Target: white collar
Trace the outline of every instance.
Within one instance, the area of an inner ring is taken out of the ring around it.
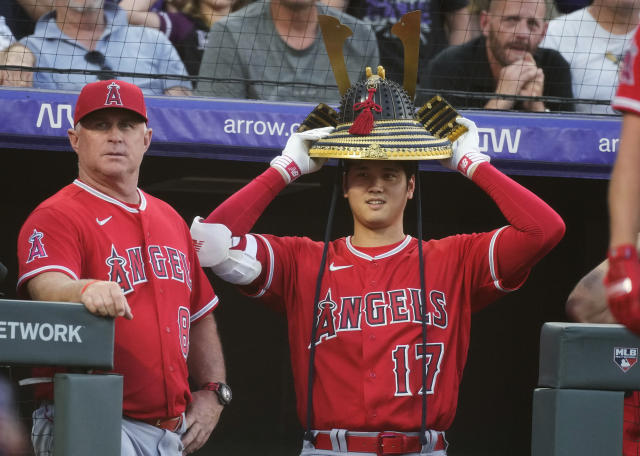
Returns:
[[[136,189],[139,195],[140,199],[140,203],[138,208],[133,208],[118,200],[105,194],[86,184],[77,179],[72,183],[76,185],[91,194],[105,201],[118,206],[124,209],[129,212],[134,213],[143,212],[146,208],[146,199],[142,191],[138,188]]]
[[[359,257],[369,261],[377,260],[388,257],[392,256],[404,249],[408,245],[411,240],[411,236],[406,235],[405,239],[398,245],[390,250],[381,254],[374,256],[373,257],[356,249],[351,242],[351,236],[347,237],[345,242],[347,247],[351,253]]]

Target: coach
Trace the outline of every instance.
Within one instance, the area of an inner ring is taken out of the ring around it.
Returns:
[[[137,188],[140,165],[151,141],[152,130],[148,128],[145,103],[140,87],[122,81],[110,80],[87,84],[81,91],[75,108],[74,127],[68,130],[69,140],[78,157],[78,178],[38,206],[23,225],[18,240],[19,267],[18,292],[37,300],[82,303],[92,314],[115,318],[114,372],[123,374],[122,456],[170,455],[176,456],[193,452],[204,444],[217,423],[224,404],[230,399],[226,392],[224,363],[216,325],[212,311],[219,302],[201,268],[193,247],[188,227],[172,207]],[[50,455],[53,447],[54,412],[50,384],[39,385],[35,395],[44,402],[33,414],[33,444],[38,455]],[[200,386],[200,391],[190,392],[188,375]],[[51,378],[53,368],[37,375]]]

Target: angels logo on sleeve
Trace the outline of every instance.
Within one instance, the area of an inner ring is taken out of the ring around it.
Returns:
[[[44,238],[44,234],[34,229],[33,233],[28,240],[31,245],[26,263],[29,263],[38,258],[46,258],[47,256],[42,239]]]
[[[620,83],[628,85],[634,85],[634,67],[638,50],[637,44],[633,41],[625,55],[621,65],[621,70],[619,74]]]

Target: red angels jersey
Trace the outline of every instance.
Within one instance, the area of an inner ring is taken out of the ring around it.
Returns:
[[[640,392],[634,391],[627,396],[626,394],[624,401],[624,412],[623,435],[623,456],[638,456],[640,453]]]
[[[307,385],[312,311],[316,310],[317,326],[314,387],[313,392],[313,429],[337,428],[360,431],[416,431],[420,429],[422,393],[422,356],[427,358],[427,428],[446,431],[455,415],[459,385],[467,356],[471,314],[507,292],[496,272],[495,245],[503,228],[487,233],[455,236],[423,243],[428,320],[426,354],[422,346],[418,241],[409,236],[397,245],[375,248],[359,248],[352,245],[349,237],[330,242],[319,301],[314,307],[313,300],[323,244],[303,237],[278,237],[270,235],[245,235],[237,246],[257,255],[263,266],[261,276],[243,291],[285,311],[287,315],[291,355],[299,417],[304,426],[306,421]]]
[[[133,319],[115,318],[114,371],[124,376],[123,414],[136,419],[151,419],[176,416],[183,412],[191,398],[188,382],[187,363],[190,326],[209,313],[219,302],[199,264],[187,225],[175,210],[162,201],[139,190],[141,204],[132,206],[112,198],[77,180],[38,206],[23,225],[18,240],[19,273],[18,292],[26,295],[25,284],[29,279],[41,273],[51,271],[61,272],[76,280],[88,278],[118,282],[124,292],[133,313]]]
[[[622,63],[619,78],[619,86],[616,95],[613,100],[612,105],[613,108],[621,111],[633,112],[640,115],[640,61],[638,58],[638,50],[640,47],[640,28],[636,32]]]

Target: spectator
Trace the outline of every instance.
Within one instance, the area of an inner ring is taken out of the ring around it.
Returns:
[[[469,14],[469,22],[467,30],[467,34],[465,38],[465,42],[478,37],[482,35],[482,30],[480,24],[480,18],[482,11],[487,10],[490,0],[469,0],[468,10]]]
[[[548,96],[572,98],[570,67],[557,51],[537,47],[545,34],[547,26],[545,19],[546,6],[543,0],[492,0],[488,10],[481,13],[482,36],[462,45],[445,49],[431,61],[422,87],[438,91],[451,90],[486,93],[510,96]],[[501,97],[473,98],[461,96],[450,96],[445,94],[449,102],[456,107],[473,107],[491,109],[513,109],[529,111],[543,111],[548,110],[573,111],[572,102],[548,103],[536,100],[518,101]]]
[[[214,81],[198,81],[198,94],[211,96],[279,101],[295,101],[316,102],[320,100],[337,98],[338,93],[326,50],[318,27],[318,14],[333,15],[353,31],[353,36],[346,40],[344,47],[345,61],[350,80],[358,80],[364,73],[365,66],[377,66],[379,57],[375,34],[369,25],[323,4],[307,0],[298,2],[287,0],[260,0],[233,13],[214,24],[210,32],[199,75],[203,77],[214,78]]]
[[[570,64],[572,79],[573,93],[576,98],[604,100],[611,101],[618,83],[618,74],[621,61],[633,38],[634,30],[639,21],[640,0],[594,0],[592,5],[552,20],[541,46],[559,51]],[[610,105],[597,105],[585,103],[576,103],[577,112],[598,113],[615,113]]]
[[[66,73],[38,72],[33,75],[33,87],[47,89],[80,90],[87,82],[111,78],[115,71],[140,73],[146,75],[171,75],[186,76],[186,70],[176,51],[168,40],[156,30],[144,27],[129,26],[125,12],[112,3],[101,0],[88,0],[80,6],[72,0],[55,0],[55,9],[41,17],[36,26],[35,33],[20,41],[28,48],[25,58],[32,53],[35,57],[37,67],[97,71],[103,70],[99,75]],[[157,79],[146,76],[132,78],[124,76],[120,79],[135,83],[147,94],[189,95],[192,91],[190,82],[178,79]]]
[[[121,0],[120,5],[128,14],[130,24],[141,25],[158,29],[170,40],[178,52],[190,75],[197,75],[206,43],[207,34],[213,23],[230,13],[233,5],[233,0],[190,0],[184,1],[174,0]]]
[[[596,324],[613,324],[618,323],[607,305],[606,291],[603,282],[609,271],[609,260],[605,260],[582,277],[569,296],[566,305],[566,311],[569,317],[576,322]],[[625,393],[623,419],[623,456],[637,456],[640,452],[640,391],[627,391]],[[636,251],[640,246],[640,237],[636,242]]]
[[[53,0],[4,0],[0,2],[0,15],[5,17],[7,24],[12,31],[16,39],[20,39],[33,33],[36,21],[44,14],[53,8]]]
[[[388,79],[403,83],[404,54],[402,42],[396,36],[391,34],[391,28],[404,14],[416,9],[422,10],[419,59],[419,68],[425,68],[429,60],[448,45],[457,45],[465,42],[469,23],[469,13],[466,8],[469,0],[425,0],[415,4],[397,0],[352,0],[347,9],[348,13],[371,24],[377,36],[380,51],[381,65],[385,68]]]

